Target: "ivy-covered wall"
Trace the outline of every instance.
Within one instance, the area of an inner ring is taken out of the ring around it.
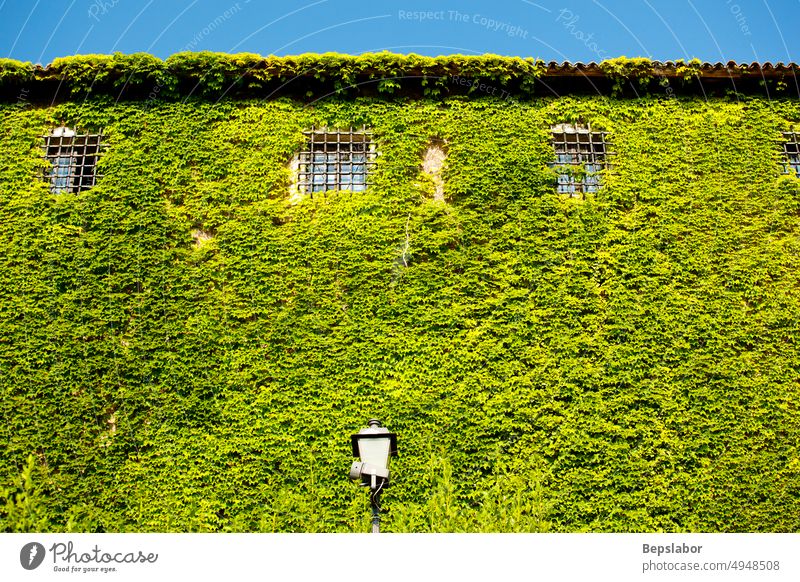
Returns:
[[[798,531],[800,527],[800,238],[800,181],[779,171],[781,132],[800,120],[798,100],[671,98],[664,94],[632,99],[568,96],[519,101],[480,95],[439,99],[117,101],[104,96],[50,106],[4,105],[0,116],[0,530],[67,531],[362,531],[368,518],[366,493],[348,481],[350,435],[374,415],[399,435],[400,456],[393,463],[393,484],[384,497],[386,531]],[[380,154],[371,189],[360,193],[334,192],[290,203],[290,161],[310,125],[372,127]],[[581,201],[555,194],[549,125],[579,120],[610,133],[616,155],[599,193]],[[36,176],[42,167],[40,135],[59,124],[104,130],[109,142],[98,186],[78,194],[52,194]],[[446,140],[445,201],[433,200],[434,181],[421,173],[423,151],[433,138]]]

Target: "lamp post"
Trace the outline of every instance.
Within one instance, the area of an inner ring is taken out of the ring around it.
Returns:
[[[370,487],[370,499],[372,511],[372,533],[380,533],[380,495],[383,489],[388,486],[390,473],[388,468],[389,456],[397,456],[397,441],[396,434],[390,432],[376,419],[369,419],[367,428],[362,428],[358,433],[351,436],[353,456],[361,459],[352,463],[349,475],[352,480],[359,480],[359,485]]]

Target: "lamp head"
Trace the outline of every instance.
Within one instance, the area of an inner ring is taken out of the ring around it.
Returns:
[[[388,484],[389,478],[389,472],[388,465],[390,456],[397,456],[397,441],[396,434],[390,432],[376,419],[369,419],[367,428],[361,429],[358,433],[351,436],[351,444],[354,457],[361,459],[353,463],[350,473],[350,479],[361,479],[363,485],[369,485],[374,489],[378,481]]]

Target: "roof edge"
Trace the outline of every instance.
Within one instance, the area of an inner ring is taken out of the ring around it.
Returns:
[[[741,92],[783,91],[792,97],[800,96],[800,86],[797,79],[800,67],[795,63],[739,63],[735,62],[667,61],[621,57],[600,62],[574,63],[495,55],[446,55],[434,57],[383,52],[354,55],[328,53],[278,57],[244,53],[231,54],[204,51],[177,53],[164,60],[146,53],[99,55],[78,55],[60,58],[45,66],[9,59],[0,59],[0,94],[6,101],[22,90],[61,99],[90,94],[137,99],[192,97],[213,98],[291,94],[319,97],[331,92],[349,96],[368,93],[389,95],[409,93],[436,96],[464,93],[483,93],[531,96],[537,94],[584,92],[601,93],[631,93],[647,92],[656,87],[674,86],[675,91],[706,93],[706,85]]]

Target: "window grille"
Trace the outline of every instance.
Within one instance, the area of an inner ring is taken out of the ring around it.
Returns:
[[[344,130],[337,129],[333,130],[313,128],[304,132],[306,143],[299,156],[299,177],[298,184],[301,192],[308,193],[336,190],[364,191],[369,184],[369,174],[374,166],[377,155],[374,144],[371,139],[372,134],[364,128],[357,130],[352,129]]]
[[[783,132],[783,155],[784,159],[783,166],[783,173],[790,174],[793,170],[795,175],[800,177],[800,133],[796,132]]]
[[[102,134],[77,134],[74,130],[64,127],[55,128],[50,134],[43,136],[44,143],[43,147],[45,159],[49,162],[49,167],[45,169],[43,179],[48,182],[52,193],[77,193],[91,188],[101,176],[96,173],[97,158],[105,147]]]
[[[608,157],[614,154],[608,150],[607,132],[592,131],[591,126],[586,127],[568,124],[561,124],[551,127],[553,146],[557,160],[550,165],[557,170],[557,191],[573,197],[582,197],[586,193],[597,192],[600,186],[600,177],[599,172],[609,166]]]

